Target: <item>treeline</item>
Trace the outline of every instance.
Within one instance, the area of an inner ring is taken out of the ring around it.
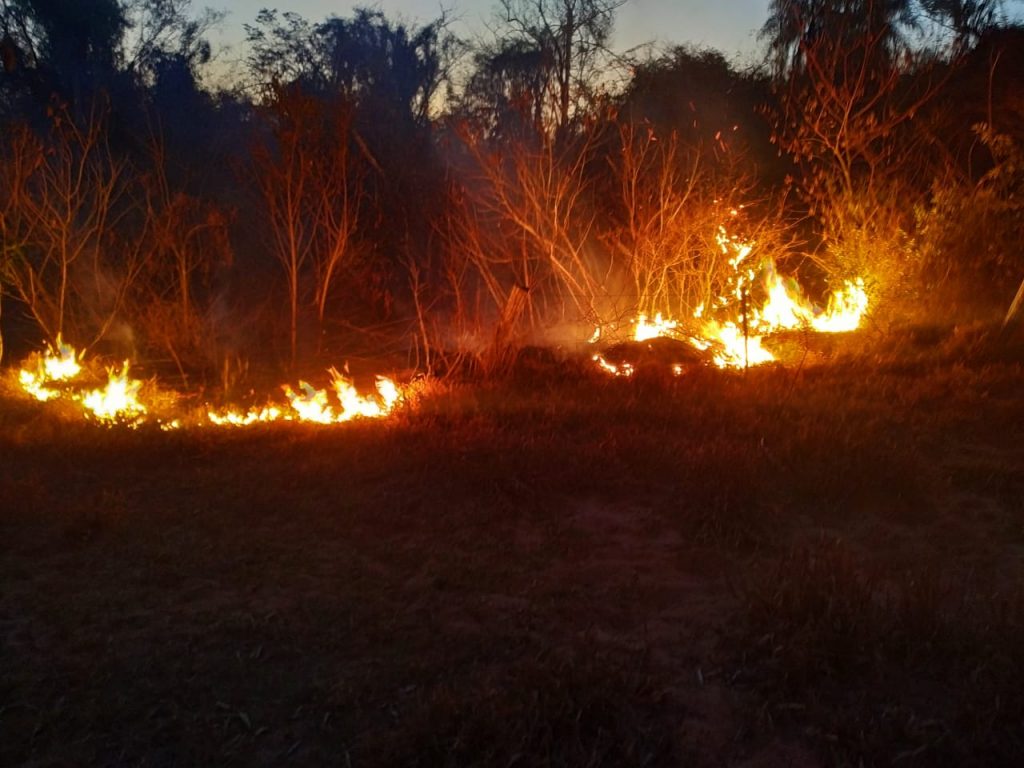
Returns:
[[[618,0],[499,0],[492,39],[471,44],[457,37],[445,16],[421,26],[397,22],[372,9],[313,23],[294,14],[264,11],[247,26],[246,60],[231,89],[204,87],[213,52],[206,38],[219,14],[194,12],[188,0],[0,0],[0,241],[1,327],[9,339],[64,338],[190,372],[218,372],[226,387],[248,363],[294,365],[351,354],[402,355],[419,369],[467,362],[498,372],[525,342],[581,342],[595,328],[658,310],[684,319],[713,304],[731,271],[723,236],[755,243],[754,263],[774,259],[820,288],[857,275],[866,281],[880,320],[944,314],[949,320],[1005,307],[1024,274],[1020,238],[1024,217],[1024,30],[1005,21],[1001,3],[985,0],[774,0],[762,32],[764,65],[740,72],[718,52],[681,46],[639,59],[609,49]]]

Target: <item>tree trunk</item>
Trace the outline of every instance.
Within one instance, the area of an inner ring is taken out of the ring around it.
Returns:
[[[1007,328],[1017,314],[1024,300],[1024,280],[1022,280],[1021,284],[1003,322],[1003,329]]]

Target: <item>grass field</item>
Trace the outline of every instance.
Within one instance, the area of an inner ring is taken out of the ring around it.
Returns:
[[[923,340],[909,335],[802,365],[728,373],[698,370],[678,380],[642,369],[633,380],[613,380],[574,364],[526,365],[503,382],[453,385],[387,423],[355,423],[327,429],[281,424],[250,430],[120,431],[67,421],[7,389],[0,410],[0,765],[680,766],[1012,766],[1024,750],[1024,345],[980,332]]]

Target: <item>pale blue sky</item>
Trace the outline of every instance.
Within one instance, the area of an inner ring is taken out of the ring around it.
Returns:
[[[617,13],[615,48],[620,51],[650,41],[667,44],[690,43],[715,47],[730,57],[749,58],[757,48],[756,32],[766,20],[768,0],[629,0]],[[281,11],[294,11],[313,21],[319,21],[330,15],[348,16],[357,5],[379,8],[390,18],[420,21],[430,21],[438,16],[442,6],[449,8],[454,16],[460,20],[459,35],[483,31],[496,6],[496,0],[377,0],[373,2],[345,2],[338,0],[194,0],[193,5],[199,7],[206,5],[227,11],[229,15],[222,30],[213,38],[219,42],[237,42],[243,38],[242,24],[253,20],[261,7],[275,7]]]

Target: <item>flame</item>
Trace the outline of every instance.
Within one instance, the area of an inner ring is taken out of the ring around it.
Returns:
[[[149,409],[140,399],[142,382],[129,377],[129,362],[125,361],[120,370],[108,368],[108,381],[104,387],[84,392],[81,382],[75,381],[82,372],[81,355],[58,337],[56,346],[49,346],[19,371],[19,382],[24,391],[42,402],[62,398],[79,403],[87,416],[108,424],[118,423],[137,428],[149,418]],[[393,379],[377,376],[374,395],[362,395],[350,379],[331,367],[332,382],[329,389],[319,389],[301,380],[297,391],[286,385],[282,387],[288,405],[271,404],[246,411],[231,409],[222,410],[206,409],[206,422],[213,425],[242,427],[278,421],[303,421],[321,424],[341,423],[358,418],[382,418],[392,413],[403,397],[403,392]],[[175,418],[153,420],[162,431],[182,429],[182,420]],[[62,385],[59,389],[51,386],[58,383]]]
[[[332,377],[331,387],[337,400],[337,407],[332,402],[327,389],[316,388],[307,382],[300,380],[297,391],[285,384],[282,389],[288,401],[288,408],[284,410],[275,406],[267,406],[245,412],[230,410],[220,412],[207,410],[207,420],[214,425],[243,427],[255,424],[279,421],[301,421],[326,425],[346,422],[358,418],[381,418],[391,414],[402,397],[401,390],[392,379],[382,376],[376,378],[376,397],[361,395],[350,379],[333,368],[328,370]]]
[[[634,336],[634,341],[641,342],[660,337],[671,336],[679,324],[676,321],[664,319],[661,313],[657,313],[652,323],[645,314],[641,314],[637,320]]]
[[[731,321],[721,324],[711,322],[705,326],[704,332],[711,341],[702,341],[694,345],[701,349],[713,349],[713,362],[720,368],[739,368],[764,364],[775,360],[774,355],[762,346],[762,336],[744,336],[741,328]]]
[[[148,409],[138,399],[138,394],[142,385],[141,381],[128,378],[129,362],[125,361],[119,374],[113,368],[108,370],[108,382],[105,388],[92,391],[82,397],[82,405],[97,418],[108,423],[122,421],[133,427],[141,424]]]
[[[767,299],[760,311],[754,313],[755,324],[769,332],[779,330],[790,330],[806,327],[821,333],[841,333],[856,330],[868,308],[868,300],[862,278],[845,282],[843,286],[832,293],[824,311],[819,310],[803,298],[798,285],[792,282],[792,290],[781,277],[774,273],[774,264],[770,264],[765,284]]]
[[[323,424],[331,424],[334,420],[334,413],[328,402],[327,392],[323,390],[317,390],[306,382],[300,381],[299,386],[300,392],[294,392],[288,384],[282,387],[291,407],[301,421],[308,421]]]
[[[868,298],[864,288],[864,282],[861,277],[853,281],[846,281],[843,288],[837,290],[831,296],[826,310],[824,314],[812,320],[812,327],[819,332],[838,333],[856,330],[868,308]]]
[[[81,371],[80,358],[73,347],[64,343],[59,333],[54,346],[47,344],[46,349],[38,358],[34,371],[23,367],[19,372],[19,383],[28,394],[43,402],[59,397],[61,393],[47,385],[73,380]]]
[[[232,410],[218,412],[211,410],[207,410],[207,418],[213,424],[219,426],[228,426],[245,427],[260,423],[266,423],[276,421],[283,417],[281,410],[272,406],[268,406],[261,409],[253,409],[245,413]]]
[[[633,375],[634,369],[632,365],[628,363],[624,363],[617,365],[610,362],[600,354],[594,354],[593,359],[601,369],[615,376],[624,377],[629,377]]]
[[[333,387],[341,404],[342,410],[336,421],[347,421],[357,417],[368,418],[379,418],[391,412],[399,398],[399,392],[394,382],[386,377],[378,376],[376,380],[376,388],[379,399],[369,398],[360,395],[350,380],[333,368],[329,371],[333,378]]]
[[[717,245],[727,258],[732,271],[722,295],[715,297],[710,307],[702,304],[694,310],[692,327],[696,325],[696,332],[687,338],[697,349],[710,351],[715,365],[724,368],[762,365],[776,358],[762,343],[766,335],[784,330],[807,329],[822,333],[850,332],[858,328],[868,308],[868,296],[861,278],[846,282],[832,293],[823,311],[807,299],[796,280],[778,275],[773,260],[767,259],[758,270],[749,261],[757,243],[729,235],[725,227],[720,227],[716,235]],[[633,338],[637,343],[660,337],[681,337],[679,322],[656,313],[652,322],[645,313],[637,318]],[[629,364],[618,366],[595,354],[597,365],[611,375],[628,376],[634,372]],[[755,297],[763,296],[757,305]]]

